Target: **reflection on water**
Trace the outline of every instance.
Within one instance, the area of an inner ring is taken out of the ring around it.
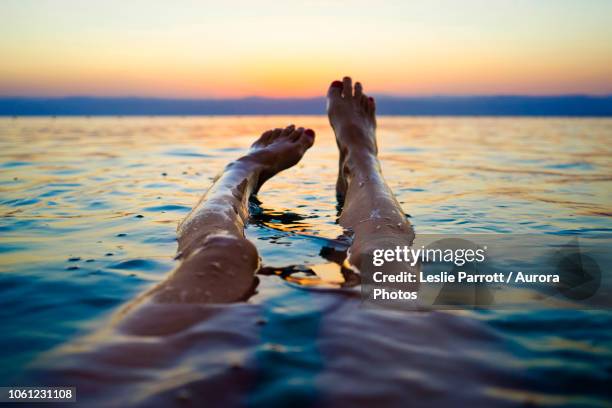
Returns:
[[[304,403],[374,403],[382,405],[411,398],[441,403],[452,397],[467,403],[522,403],[595,406],[606,404],[612,364],[612,318],[609,312],[565,311],[513,312],[507,311],[404,313],[361,309],[353,291],[307,290],[354,285],[353,277],[341,267],[346,246],[333,240],[344,232],[338,227],[335,188],[337,150],[325,117],[298,117],[291,120],[317,130],[317,142],[301,163],[271,180],[263,188],[246,234],[257,246],[265,264],[257,294],[246,304],[222,308],[204,325],[192,328],[184,335],[205,339],[207,349],[197,348],[172,361],[159,353],[159,364],[149,372],[158,382],[147,391],[165,389],[171,398],[191,398],[182,388],[196,377],[199,389],[208,389],[236,376],[226,362],[239,360],[245,386],[232,391],[254,405],[279,403],[288,396],[302,396]],[[51,348],[98,327],[115,308],[162,278],[174,265],[175,227],[228,161],[238,157],[262,130],[288,124],[288,117],[215,117],[207,118],[124,118],[0,119],[0,313],[3,324],[0,352],[3,385],[20,376],[25,364]],[[612,231],[610,219],[612,196],[612,120],[574,119],[381,118],[379,134],[383,172],[418,233],[507,233],[597,236]],[[177,367],[190,374],[188,381],[167,367]],[[139,395],[141,401],[167,394]],[[122,375],[140,378],[124,366]]]

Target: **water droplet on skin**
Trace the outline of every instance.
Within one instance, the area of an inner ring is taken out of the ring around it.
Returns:
[[[205,273],[203,272],[196,272],[196,276],[200,278],[201,278],[205,276]]]
[[[359,181],[359,187],[363,187],[364,183],[362,180],[360,183]]]
[[[378,230],[382,227],[379,225],[377,225],[376,228]]]
[[[216,262],[212,262],[210,266],[215,269],[220,269],[220,263],[215,261]]]

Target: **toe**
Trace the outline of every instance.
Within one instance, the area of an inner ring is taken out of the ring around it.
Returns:
[[[359,101],[363,95],[363,90],[362,85],[360,82],[356,82],[355,85],[354,89],[355,93],[355,98]]]
[[[272,143],[277,139],[279,138],[282,133],[284,129],[280,128],[275,128],[272,132],[268,140],[268,143]]]
[[[299,143],[303,146],[305,150],[310,148],[314,143],[315,137],[315,132],[311,129],[309,128],[302,132],[299,139],[298,138]]]
[[[337,98],[341,97],[341,93],[342,91],[343,85],[341,81],[336,80],[332,82],[328,90],[328,98]]]
[[[302,127],[295,129],[290,136],[290,140],[294,142],[298,140],[304,131],[304,128]]]
[[[281,135],[282,136],[287,136],[291,134],[295,129],[295,125],[292,124],[282,130]]]
[[[270,136],[272,135],[273,131],[274,130],[269,130],[265,132],[252,144],[252,148],[253,147],[257,145],[262,145],[264,146],[268,144],[269,142]]]
[[[352,88],[352,79],[348,76],[343,78],[343,94],[345,98],[349,98],[352,97],[353,93]]]
[[[368,97],[368,103],[369,111],[374,114],[376,106],[375,101],[373,97]]]

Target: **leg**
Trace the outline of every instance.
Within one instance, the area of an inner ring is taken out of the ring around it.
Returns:
[[[331,125],[334,130],[340,153],[340,162],[337,189],[338,197],[344,202],[339,221],[344,228],[354,233],[353,242],[349,251],[349,262],[360,270],[365,256],[372,248],[385,242],[395,245],[410,245],[414,237],[413,231],[393,193],[387,185],[382,175],[377,155],[378,151],[376,136],[375,101],[364,94],[360,82],[356,83],[353,90],[351,78],[345,77],[343,82],[334,81],[329,88],[327,109]]]
[[[154,301],[165,303],[219,303],[236,301],[247,298],[255,289],[255,273],[259,265],[259,259],[255,246],[246,239],[243,231],[248,215],[248,200],[251,194],[256,193],[264,182],[277,173],[296,164],[314,141],[314,131],[291,127],[267,131],[253,144],[248,154],[227,166],[222,174],[178,228],[178,256],[182,262],[167,279],[144,295]]]

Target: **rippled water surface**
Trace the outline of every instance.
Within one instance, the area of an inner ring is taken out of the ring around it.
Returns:
[[[247,236],[255,242],[266,266],[326,265],[320,249],[343,232],[338,225],[334,186],[337,169],[337,149],[325,117],[252,117],[144,118],[0,118],[0,311],[3,335],[0,339],[1,385],[8,385],[22,374],[23,368],[46,351],[99,327],[116,308],[162,278],[174,265],[176,226],[228,161],[239,157],[262,130],[294,123],[316,129],[317,141],[300,164],[267,182],[260,194],[262,212],[247,229]],[[453,400],[477,404],[523,404],[603,406],[609,403],[612,371],[612,315],[605,311],[515,311],[402,313],[361,309],[355,296],[332,292],[304,290],[273,276],[261,276],[258,292],[248,303],[219,308],[207,324],[192,330],[208,346],[170,364],[181,369],[170,373],[167,363],[151,368],[158,381],[137,397],[143,402],[162,389],[177,393],[167,398],[189,399],[179,388],[197,378],[202,389],[228,383],[223,364],[238,358],[247,373],[242,388],[229,389],[239,400],[266,406],[299,396],[304,406],[319,403],[353,403],[406,406],[417,401],[439,404]],[[389,118],[379,120],[379,146],[385,176],[418,233],[506,233],[598,236],[612,232],[612,119]]]

